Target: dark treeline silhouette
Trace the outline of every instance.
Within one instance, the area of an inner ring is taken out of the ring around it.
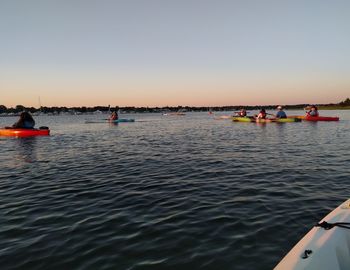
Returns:
[[[350,106],[350,99],[348,98],[343,101],[339,103],[339,105],[344,106]]]
[[[269,110],[275,110],[277,105],[270,105],[260,106],[262,105],[246,106],[241,105],[235,106],[217,106],[207,107],[177,106],[173,107],[169,106],[161,107],[135,107],[131,106],[125,107],[96,106],[92,107],[42,107],[38,108],[30,107],[26,107],[22,105],[18,105],[13,108],[8,108],[4,105],[0,105],[0,114],[18,114],[23,111],[28,111],[32,113],[49,113],[53,114],[68,113],[92,113],[96,112],[107,113],[112,111],[119,110],[126,113],[152,113],[167,112],[190,111],[196,112],[211,111],[236,111],[244,108],[247,110],[258,110],[262,108]],[[329,108],[335,108],[350,107],[350,99],[348,98],[343,101],[339,103],[335,104],[315,104],[318,106]],[[295,105],[284,105],[285,110],[301,109],[311,104],[297,104]]]

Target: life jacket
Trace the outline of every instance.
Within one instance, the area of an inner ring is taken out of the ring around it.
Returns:
[[[258,115],[259,118],[262,119],[266,119],[267,114],[265,113],[267,112],[260,112]],[[259,117],[260,116],[262,117]]]
[[[309,111],[308,113],[307,111],[307,116],[316,117],[320,116],[319,115],[318,111]],[[310,113],[314,112],[313,113],[313,114]]]
[[[118,120],[118,115],[114,114],[115,115],[111,115],[110,120]]]

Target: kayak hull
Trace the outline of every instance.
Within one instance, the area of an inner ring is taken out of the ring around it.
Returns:
[[[116,123],[129,122],[135,122],[135,119],[119,119],[115,120],[111,120],[108,122],[112,123]]]
[[[255,121],[254,118],[246,117],[233,117],[232,120],[234,122],[253,122]]]
[[[329,269],[336,270],[349,269],[350,263],[350,248],[349,244],[350,236],[350,229],[335,227],[329,230],[319,227],[314,227],[302,238],[280,262],[274,269],[277,270],[299,270],[303,269],[312,270],[324,270]],[[326,216],[321,222],[325,221],[329,223],[342,222],[350,222],[350,200],[347,200]]]
[[[85,123],[87,124],[104,123],[109,123],[114,124],[128,122],[135,122],[135,119],[126,119],[110,120],[107,119],[103,120],[86,120]]]
[[[317,116],[318,117],[314,116],[291,116],[291,118],[296,118],[306,121],[339,121],[339,117],[333,117]],[[288,118],[290,118],[289,116]]]
[[[331,117],[317,116],[319,117],[311,116],[307,116],[302,120],[309,121],[339,121],[339,117]]]
[[[22,137],[41,136],[46,136],[50,135],[50,130],[48,129],[18,129],[10,128],[6,128],[4,129],[0,129],[0,136],[18,137]]]
[[[301,120],[297,118],[289,118],[271,119],[257,119],[249,117],[233,117],[233,121],[236,122],[245,122],[262,123],[273,123],[271,122],[280,123],[296,122],[300,122]]]

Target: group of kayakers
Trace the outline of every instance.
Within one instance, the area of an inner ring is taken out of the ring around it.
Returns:
[[[35,125],[35,122],[33,118],[29,112],[22,112],[20,115],[19,120],[14,124],[13,124],[12,128],[16,128],[33,129]],[[270,115],[274,117],[271,119],[280,119],[287,118],[287,114],[283,111],[283,107],[280,105],[275,109],[277,109],[277,113],[275,114],[271,114],[267,113],[265,109],[261,109],[258,114],[253,116],[253,118],[258,119],[267,119],[267,115]],[[319,116],[318,110],[316,106],[312,106],[307,109],[309,109],[306,113],[307,116]],[[119,119],[118,112],[116,109],[115,111],[113,111],[108,119],[110,121],[115,121]],[[242,117],[247,117],[247,112],[243,107],[239,112],[235,112],[235,116]]]
[[[253,118],[258,119],[266,119],[268,114],[274,117],[271,119],[280,119],[287,118],[287,115],[283,109],[284,108],[280,105],[275,109],[277,109],[277,113],[275,114],[271,114],[267,113],[265,109],[263,108],[260,110],[258,114],[253,116]],[[314,105],[312,105],[308,111],[306,113],[307,116],[319,116],[317,107]],[[242,117],[247,117],[247,112],[243,107],[240,111],[235,113],[235,116]]]

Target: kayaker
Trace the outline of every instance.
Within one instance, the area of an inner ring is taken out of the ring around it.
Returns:
[[[118,118],[118,113],[115,111],[113,111],[109,119],[109,121],[113,121],[118,120],[119,116]]]
[[[307,116],[313,116],[318,117],[319,115],[317,107],[314,105],[312,107],[311,105],[310,111],[307,112]]]
[[[255,118],[258,119],[266,119],[267,114],[265,110],[266,109],[261,109],[258,115],[257,114]]]
[[[287,116],[285,112],[283,110],[282,106],[279,105],[277,108],[278,111],[276,115],[274,116],[279,119],[283,118],[287,118]]]
[[[19,120],[11,127],[16,128],[33,129],[35,125],[35,122],[33,118],[29,112],[21,112]]]
[[[240,117],[246,117],[247,115],[247,113],[245,109],[243,107],[239,112],[235,112],[236,115]]]

